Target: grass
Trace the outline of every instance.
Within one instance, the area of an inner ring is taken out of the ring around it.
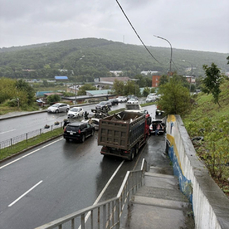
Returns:
[[[226,80],[221,86],[221,92],[219,98],[220,105],[213,103],[213,97],[210,93],[209,95],[201,93],[194,98],[195,101],[187,114],[182,116],[182,119],[191,139],[196,136],[204,136],[204,141],[195,143],[194,146],[198,156],[204,162],[210,173],[212,177],[225,194],[229,197],[229,129],[229,80]]]
[[[39,108],[38,106],[35,102],[33,106],[23,107],[25,108],[18,107],[20,108],[16,107],[10,107],[3,104],[0,105],[0,115],[8,114],[9,113],[14,112],[29,111],[34,111],[39,110],[40,106]]]

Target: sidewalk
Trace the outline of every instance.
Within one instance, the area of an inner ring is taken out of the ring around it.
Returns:
[[[20,111],[12,112],[2,115],[0,115],[0,120],[8,119],[13,118],[15,118],[28,115],[32,115],[38,113],[47,112],[47,110],[39,110],[35,111]]]
[[[150,229],[154,228],[159,229],[194,229],[195,227],[194,221],[192,217],[192,209],[191,205],[188,200],[181,192],[179,188],[178,178],[172,175],[167,175],[174,173],[171,171],[168,174],[168,169],[169,170],[173,170],[171,166],[162,168],[163,167],[157,167],[151,166],[150,171],[145,173],[145,186],[139,189],[136,194],[132,197],[128,214],[127,220],[125,226],[122,225],[122,229]],[[166,174],[163,172],[166,171]]]

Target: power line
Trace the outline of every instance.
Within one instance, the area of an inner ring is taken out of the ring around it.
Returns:
[[[134,31],[137,36],[145,48],[151,56],[155,60],[160,64],[161,64],[152,54],[146,46],[140,37],[130,21],[125,13],[123,9],[118,1],[119,0],[116,0],[116,1],[123,13],[126,18]]]

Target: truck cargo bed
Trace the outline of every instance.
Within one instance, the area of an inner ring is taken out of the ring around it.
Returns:
[[[136,113],[132,113],[123,111],[119,113],[105,118],[100,120],[99,126],[98,139],[98,145],[100,145],[114,148],[119,149],[127,150],[134,146],[141,138],[144,138],[145,114]]]

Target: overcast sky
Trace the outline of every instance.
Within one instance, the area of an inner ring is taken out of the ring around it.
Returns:
[[[132,44],[141,45],[140,41],[131,27],[115,0],[13,0],[0,0],[0,48],[5,47],[19,46],[42,43],[91,37],[100,38]],[[119,0],[119,2],[132,24],[146,46],[170,47],[168,42],[164,40],[156,38],[155,35],[165,38],[171,43],[173,48],[192,50],[209,51],[225,53],[229,53],[229,0]]]

